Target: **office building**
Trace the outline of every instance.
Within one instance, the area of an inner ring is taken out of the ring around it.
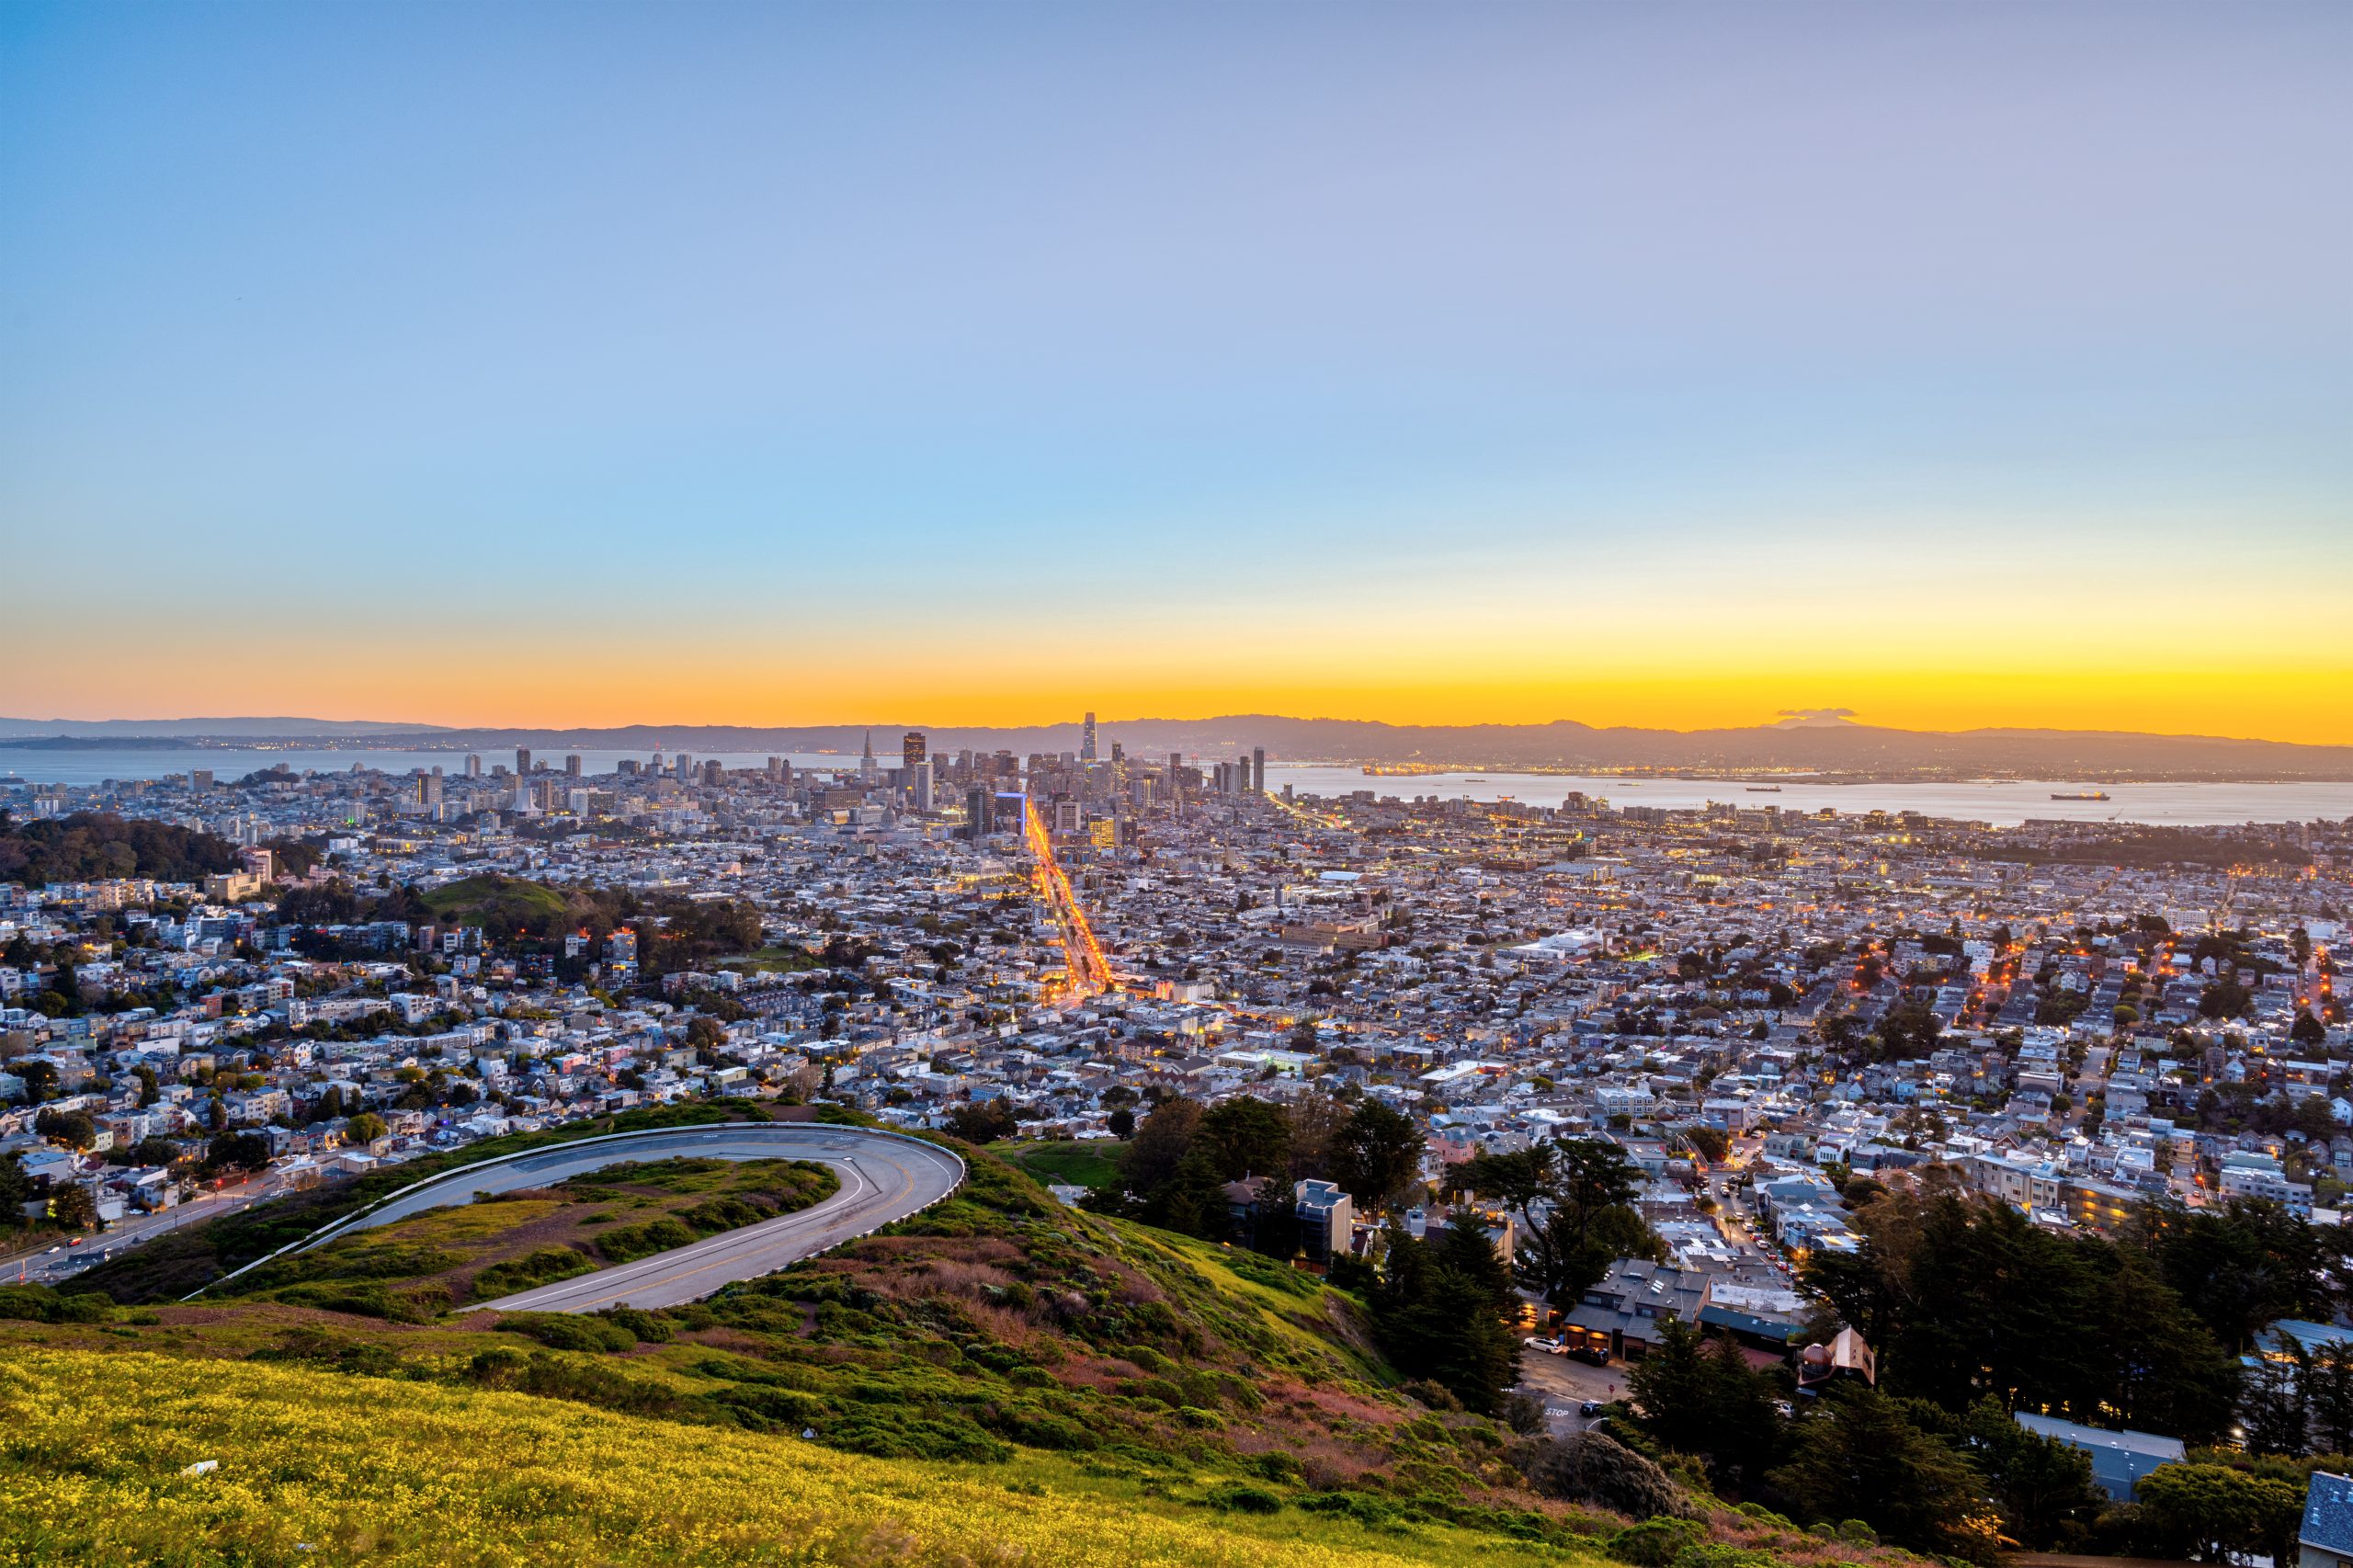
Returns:
[[[909,773],[927,757],[926,737],[923,732],[911,731],[903,735],[902,748],[903,770]]]
[[[1095,712],[1085,713],[1079,760],[1090,764],[1097,760],[1097,722]]]
[[[565,771],[570,777],[577,778],[582,776],[584,769],[584,758],[578,754],[569,754],[565,759]]]
[[[861,759],[858,771],[858,778],[861,786],[871,787],[879,780],[879,768],[871,747],[871,734],[870,730],[865,734]]]
[[[723,763],[719,759],[707,759],[702,767],[702,781],[707,787],[717,788],[724,783]]]
[[[1265,774],[1265,750],[1261,747],[1253,749],[1251,765],[1252,777],[1249,788],[1253,792],[1264,793],[1266,786]]]
[[[482,778],[483,771],[483,760],[479,754],[469,754],[465,760],[463,771],[466,778]]]
[[[532,755],[529,749],[525,747],[517,747],[516,753],[516,771],[517,775],[527,775],[532,771]]]

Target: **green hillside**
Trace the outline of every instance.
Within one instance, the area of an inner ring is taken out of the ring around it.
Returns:
[[[305,1368],[44,1349],[13,1354],[0,1369],[0,1555],[13,1563],[369,1564],[856,1564],[1213,1565],[1318,1568],[1327,1564],[1554,1563],[1592,1560],[1591,1550],[1516,1541],[1430,1520],[1359,1520],[1286,1506],[1266,1514],[1172,1471],[1155,1488],[1052,1460],[1004,1467],[925,1463],[841,1455],[793,1437],[695,1429],[483,1389],[344,1378]]]
[[[299,1263],[297,1279],[259,1269],[180,1305],[158,1290],[285,1228],[240,1215],[142,1265],[139,1249],[102,1271],[114,1299],[0,1289],[0,1364],[16,1369],[5,1476],[17,1562],[147,1561],[156,1540],[184,1542],[168,1562],[1151,1562],[1370,1561],[1582,1561],[1627,1526],[1624,1517],[1560,1499],[1623,1494],[1531,1487],[1510,1431],[1425,1387],[1411,1399],[1373,1348],[1360,1301],[1270,1258],[1066,1208],[987,1151],[966,1149],[972,1177],[951,1200],[834,1252],[682,1307],[573,1314],[446,1312],[469,1271],[534,1257],[555,1226],[669,1212],[710,1182],[763,1181],[681,1165],[675,1191],[646,1171],[445,1211]],[[1651,1567],[1748,1568],[1870,1555],[1678,1492],[1654,1469],[1641,1511],[1674,1507],[1708,1520],[1650,1548]],[[219,1457],[218,1476],[180,1479],[178,1466]],[[342,1555],[292,1555],[295,1541],[332,1544]]]

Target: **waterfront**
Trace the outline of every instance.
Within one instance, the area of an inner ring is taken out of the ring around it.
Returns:
[[[1425,775],[1368,777],[1358,767],[1292,765],[1268,761],[1267,787],[1333,797],[1370,789],[1378,797],[1502,800],[1557,807],[1572,790],[1623,806],[1690,809],[1714,801],[1808,813],[1827,807],[1844,813],[1914,811],[1936,817],[2012,826],[2028,820],[2114,821],[2188,826],[2353,818],[2353,782],[2228,783],[2101,783],[2076,779],[1832,783],[1784,778],[1766,790],[1756,780],[1462,771]],[[0,783],[95,785],[107,780],[158,779],[206,767],[223,784],[274,765],[303,772],[348,773],[357,767],[396,775],[438,766],[452,777],[463,770],[464,750],[188,747],[0,748]],[[587,774],[609,773],[620,759],[649,760],[652,750],[579,750]],[[792,767],[829,771],[856,767],[852,753],[787,753]],[[696,760],[716,759],[729,768],[761,766],[769,753],[693,752]],[[877,762],[887,769],[897,761],[895,734],[877,739]],[[2052,793],[2106,790],[2109,801],[2052,800]],[[512,750],[481,751],[484,766],[513,765]],[[560,767],[566,752],[543,749],[537,760]]]
[[[347,773],[358,767],[398,775],[438,767],[451,777],[462,773],[468,749],[285,748],[189,746],[34,749],[0,747],[0,786],[10,782],[89,786],[109,781],[153,780],[208,768],[221,783],[233,782],[257,769],[282,767],[296,772]],[[770,755],[784,755],[795,768],[855,769],[860,758],[855,754],[702,752],[687,750],[697,762],[714,758],[729,768],[760,767]],[[652,749],[536,750],[535,761],[561,768],[567,755],[579,755],[588,774],[610,773],[620,759],[650,760]],[[512,769],[515,758],[513,749],[472,751],[482,756],[484,770],[501,764]],[[878,765],[897,766],[896,734],[887,755],[878,749]],[[676,758],[678,748],[663,747],[665,762]]]
[[[1615,807],[1696,808],[1716,801],[1756,810],[1772,804],[1785,812],[1810,812],[1828,807],[1844,813],[1913,811],[1935,817],[2011,826],[2028,820],[2109,821],[2190,826],[2353,818],[2353,782],[2237,783],[2097,783],[2065,779],[1834,784],[1783,778],[1773,790],[1758,790],[1755,779],[1599,777],[1484,771],[1369,778],[1358,767],[1282,766],[1270,762],[1267,769],[1269,789],[1290,785],[1299,792],[1336,796],[1370,789],[1377,797],[1501,800],[1556,808],[1572,790],[1608,800]],[[2052,792],[2106,790],[2107,801],[2052,800]]]

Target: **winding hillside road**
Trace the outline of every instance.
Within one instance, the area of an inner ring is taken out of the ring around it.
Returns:
[[[946,1148],[891,1132],[818,1123],[767,1123],[676,1128],[611,1135],[537,1150],[447,1173],[306,1241],[301,1251],[362,1229],[401,1221],[433,1208],[470,1202],[473,1194],[548,1186],[616,1164],[677,1157],[807,1160],[833,1166],[841,1183],[835,1194],[809,1208],[704,1239],[686,1246],[459,1310],[588,1312],[624,1303],[644,1308],[676,1305],[710,1294],[726,1283],[760,1277],[912,1214],[949,1197],[964,1179],[964,1162]]]

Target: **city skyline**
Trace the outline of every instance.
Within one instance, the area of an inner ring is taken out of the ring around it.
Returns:
[[[2353,17],[2328,6],[1940,9],[1490,7],[1457,15],[1120,8],[827,10],[85,8],[30,5],[0,21],[0,203],[18,241],[0,261],[0,524],[14,573],[6,710],[80,717],[233,712],[388,714],[445,723],[806,722],[898,711],[938,723],[1031,723],[1079,710],[1710,728],[1836,705],[1899,728],[2051,727],[2353,741],[2353,591],[2336,560],[2353,497],[2353,219],[2313,192],[2343,187]]]

